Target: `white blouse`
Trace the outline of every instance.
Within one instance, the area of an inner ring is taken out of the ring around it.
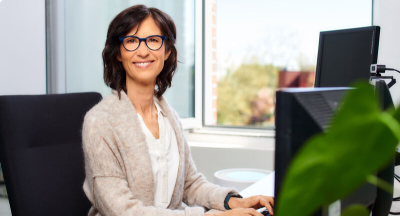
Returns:
[[[145,134],[151,160],[154,177],[154,189],[155,187],[154,205],[157,207],[167,208],[171,200],[177,177],[179,162],[179,153],[175,134],[171,125],[168,119],[155,100],[154,102],[158,113],[159,135],[160,133],[159,139],[156,139],[145,124],[143,119],[138,113],[138,115],[142,129]]]

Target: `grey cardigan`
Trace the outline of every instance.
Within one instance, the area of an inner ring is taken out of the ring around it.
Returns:
[[[83,187],[85,193],[92,204],[88,216],[118,216],[149,215],[178,216],[182,215],[191,216],[204,215],[204,208],[224,210],[223,201],[229,192],[238,193],[234,189],[222,188],[208,182],[202,174],[198,172],[190,154],[190,150],[177,114],[162,97],[157,101],[166,114],[176,135],[180,158],[177,179],[171,201],[167,209],[158,208],[154,207],[154,181],[150,157],[144,135],[135,109],[125,92],[121,90],[121,99],[118,98],[117,92],[113,90],[113,94],[105,98],[86,114],[82,130],[86,177]],[[184,207],[183,202],[189,206],[203,206],[201,207]]]

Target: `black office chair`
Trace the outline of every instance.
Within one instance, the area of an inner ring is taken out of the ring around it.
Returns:
[[[85,176],[81,134],[84,114],[103,98],[99,93],[74,93],[72,94],[13,96],[0,96],[0,159],[10,203],[12,216],[80,216],[87,215],[91,205],[84,193],[82,188]]]

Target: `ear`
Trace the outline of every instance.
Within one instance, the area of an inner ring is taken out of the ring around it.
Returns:
[[[171,53],[171,50],[167,51],[169,52],[166,52],[164,59],[165,62],[169,57]]]
[[[117,55],[117,60],[121,62],[122,62],[122,60],[120,55],[121,54]]]

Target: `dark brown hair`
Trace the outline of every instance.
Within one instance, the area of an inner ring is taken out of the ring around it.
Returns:
[[[157,88],[155,91],[155,95],[159,98],[163,95],[167,88],[171,87],[172,78],[177,68],[177,51],[175,46],[176,36],[176,28],[174,23],[170,16],[156,8],[149,8],[143,5],[137,5],[128,8],[118,14],[111,22],[108,29],[106,42],[102,54],[104,69],[104,78],[105,84],[115,90],[117,90],[119,98],[121,97],[120,92],[123,89],[127,94],[126,83],[126,73],[121,62],[116,59],[120,54],[120,47],[121,43],[118,38],[124,36],[130,32],[135,26],[140,24],[143,20],[149,16],[153,18],[156,24],[160,29],[163,35],[167,37],[164,43],[166,47],[166,52],[171,51],[170,55],[164,63],[164,67],[156,79],[156,84]]]

